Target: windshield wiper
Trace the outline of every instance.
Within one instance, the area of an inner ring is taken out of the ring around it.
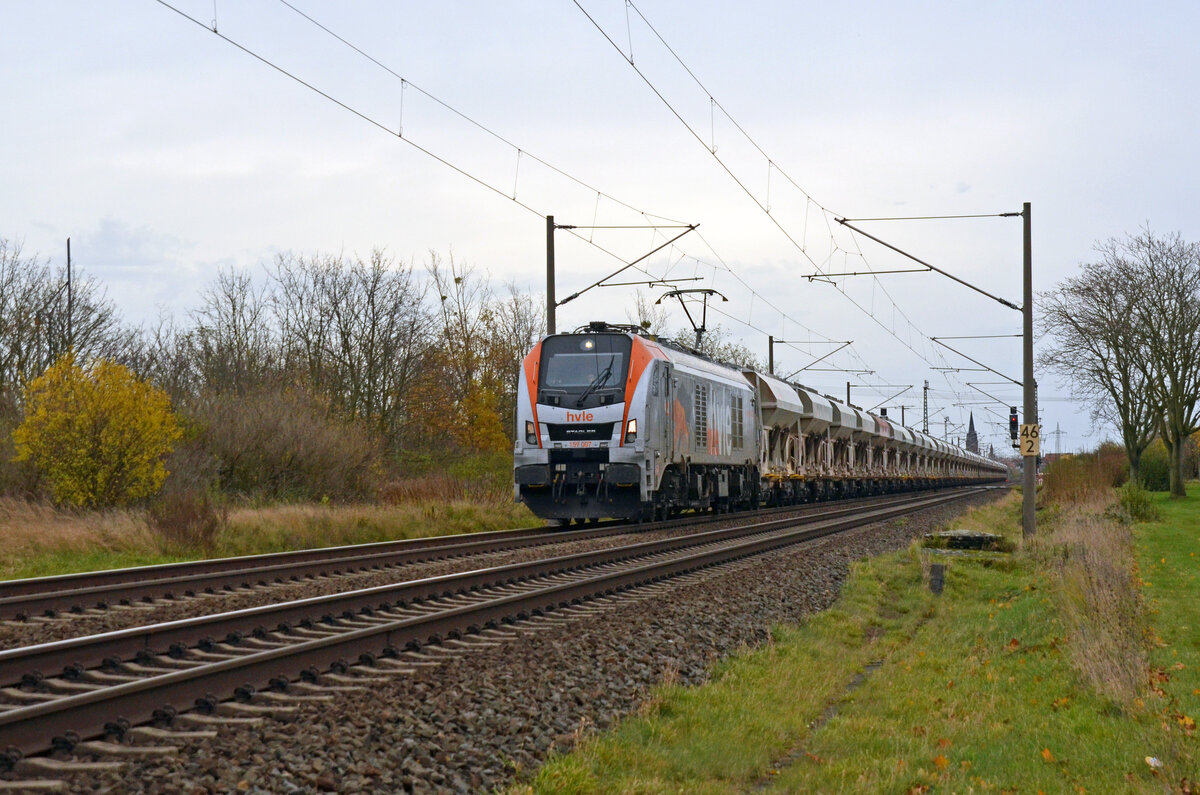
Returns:
[[[614,354],[610,359],[610,361],[605,369],[598,374],[579,397],[576,404],[577,408],[582,406],[587,397],[597,389],[604,385],[612,375],[613,366],[615,362],[616,355]]]

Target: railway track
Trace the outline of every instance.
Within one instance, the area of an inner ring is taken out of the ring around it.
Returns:
[[[312,682],[326,687],[404,673],[419,663],[422,648],[485,638],[502,625],[570,609],[575,605],[770,550],[934,506],[981,491],[960,488],[954,492],[903,496],[866,505],[837,506],[818,514],[761,521],[754,524],[371,588],[0,652],[0,766],[13,766],[24,755],[77,747],[82,740],[98,737],[121,739],[138,724],[180,725],[230,699],[274,703],[313,698]]]
[[[33,618],[57,618],[120,606],[187,599],[241,589],[267,588],[319,577],[340,577],[434,561],[610,537],[632,532],[665,529],[727,520],[729,516],[705,514],[643,524],[608,522],[576,530],[550,530],[538,527],[452,536],[444,536],[347,546],[109,570],[48,577],[0,581],[0,620],[24,621]],[[757,515],[825,510],[828,502],[758,511]],[[874,504],[894,497],[876,497],[851,502],[856,505]]]

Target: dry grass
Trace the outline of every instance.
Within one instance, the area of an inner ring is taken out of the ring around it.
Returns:
[[[22,555],[41,550],[86,551],[92,549],[153,551],[156,547],[156,538],[144,512],[133,510],[117,510],[97,512],[74,512],[57,509],[47,504],[4,497],[0,497],[0,537],[3,541],[5,563]]]
[[[1020,536],[1021,496],[1018,490],[1010,490],[999,499],[982,505],[967,507],[963,513],[946,523],[946,529],[967,530],[991,533],[1001,532],[1007,537]]]
[[[228,555],[247,554],[313,547],[375,542],[396,539],[494,530],[533,525],[540,523],[524,507],[514,504],[510,499],[506,504],[491,504],[468,501],[426,502],[395,505],[368,504],[350,505],[304,504],[238,509],[230,511],[228,525],[217,537],[216,552]]]
[[[1041,524],[1047,532],[1031,543],[1029,549],[1053,581],[1055,598],[1066,629],[1073,664],[1097,690],[1120,704],[1130,704],[1143,692],[1148,669],[1144,609],[1139,593],[1133,539],[1130,525],[1112,520],[1113,492],[1109,490],[1063,509],[1052,521]]]
[[[1124,462],[1118,449],[1103,448],[1095,453],[1056,460],[1046,477],[1042,500],[1056,508],[1040,522],[1040,534],[1027,547],[1054,584],[1055,599],[1066,628],[1073,664],[1098,691],[1124,706],[1132,704],[1144,690],[1148,665],[1144,608],[1139,591],[1133,534],[1129,523],[1133,504],[1139,489],[1113,490],[1122,480]]]
[[[187,559],[241,555],[530,526],[540,523],[523,506],[512,503],[511,496],[507,502],[433,501],[395,505],[373,504],[341,505],[312,503],[226,509],[206,502],[186,501],[156,506],[154,510],[135,509],[98,512],[69,512],[44,504],[0,497],[0,540],[4,551],[0,558],[0,578],[38,576]]]
[[[498,486],[493,478],[468,479],[441,473],[433,473],[422,476],[394,480],[379,488],[379,498],[381,502],[391,505],[418,504],[435,502],[446,503],[465,501],[490,505],[512,502],[512,486],[506,481]]]

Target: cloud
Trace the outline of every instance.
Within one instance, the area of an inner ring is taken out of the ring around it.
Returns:
[[[76,253],[74,257],[92,269],[121,274],[141,274],[160,271],[163,267],[178,262],[192,247],[173,234],[156,232],[146,226],[135,228],[127,223],[110,217],[100,219],[97,230],[77,236],[75,243]]]
[[[72,256],[75,267],[101,284],[129,322],[136,324],[156,318],[160,309],[179,311],[190,307],[201,282],[197,268],[189,263],[194,261],[194,245],[172,234],[158,232],[146,226],[135,227],[119,219],[105,217],[95,230],[76,235],[72,241]]]

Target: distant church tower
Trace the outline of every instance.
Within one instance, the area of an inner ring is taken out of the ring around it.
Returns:
[[[970,452],[978,454],[979,450],[978,439],[973,420],[973,411],[970,416],[968,430],[966,436],[966,449]]]

